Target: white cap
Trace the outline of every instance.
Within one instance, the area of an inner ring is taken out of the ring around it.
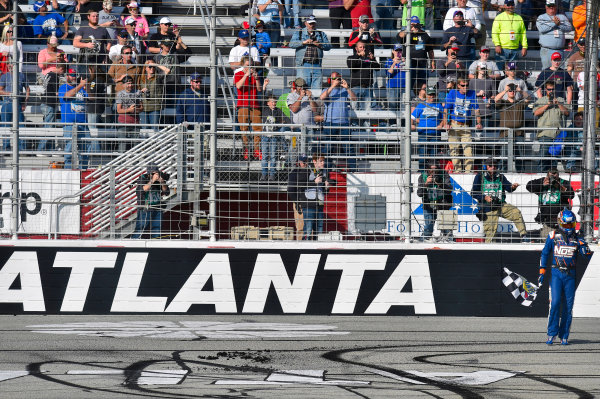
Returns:
[[[131,1],[127,6],[127,7],[132,8],[138,8],[138,3],[135,1]]]
[[[172,22],[169,17],[162,17],[159,22],[161,24],[167,24],[172,23]]]
[[[132,23],[136,23],[136,20],[134,18],[130,17],[129,17],[125,20],[125,24],[128,25]]]

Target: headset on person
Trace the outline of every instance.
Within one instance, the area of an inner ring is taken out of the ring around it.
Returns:
[[[327,83],[330,87],[331,86],[334,79],[337,80],[339,79],[340,81],[342,78],[342,77],[339,73],[335,72],[333,72],[327,79]],[[332,78],[333,73],[334,74],[338,75],[334,78]]]

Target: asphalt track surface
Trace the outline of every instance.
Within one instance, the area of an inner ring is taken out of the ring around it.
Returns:
[[[545,318],[365,317],[263,316],[62,316],[0,316],[2,334],[0,342],[0,398],[291,398],[591,398],[600,396],[600,319],[574,319],[570,346],[545,345]]]

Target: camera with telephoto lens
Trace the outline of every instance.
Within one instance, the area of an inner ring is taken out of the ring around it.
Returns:
[[[550,185],[557,187],[560,186],[560,180],[554,175],[550,175],[549,177],[549,181]]]
[[[168,181],[170,177],[170,175],[168,173],[159,171],[157,170],[155,170],[150,174],[154,175],[152,174],[158,173],[160,177],[161,178],[165,181]]]
[[[548,92],[548,98],[551,103],[554,99],[554,93],[552,92]]]

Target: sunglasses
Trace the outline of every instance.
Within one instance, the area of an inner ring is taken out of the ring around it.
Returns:
[[[8,33],[13,33],[13,30],[9,30],[9,31],[6,32]]]
[[[552,88],[546,88],[546,91],[553,91],[556,89]]]
[[[131,52],[124,52],[122,54],[126,55],[130,55],[133,53]]]
[[[199,80],[191,80],[192,83],[201,83],[201,81]]]
[[[171,26],[172,26],[172,23],[165,23],[162,25]]]
[[[466,87],[469,85],[465,84],[460,84],[457,86],[462,87]]]

